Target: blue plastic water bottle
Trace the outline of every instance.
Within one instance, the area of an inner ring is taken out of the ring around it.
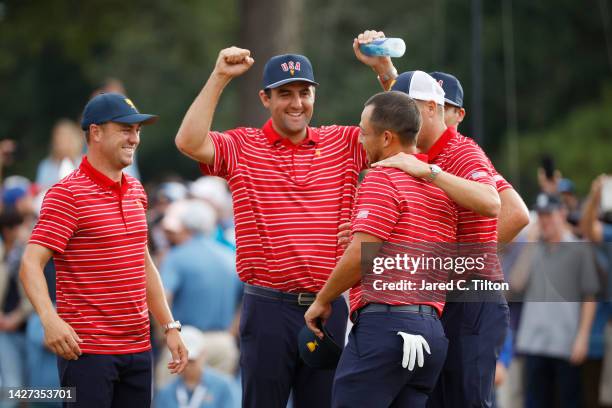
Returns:
[[[405,52],[406,47],[404,41],[400,38],[382,38],[373,41],[369,43],[360,45],[360,49],[363,54],[370,56],[387,56],[395,58],[403,56]]]

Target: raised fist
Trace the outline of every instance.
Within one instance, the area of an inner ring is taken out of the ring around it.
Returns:
[[[250,69],[254,62],[254,60],[250,55],[250,51],[246,49],[242,49],[237,47],[230,47],[220,51],[215,67],[215,72],[220,75],[232,78],[239,76],[243,74]]]

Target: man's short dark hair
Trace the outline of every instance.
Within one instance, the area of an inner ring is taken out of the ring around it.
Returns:
[[[390,130],[399,135],[402,144],[410,145],[415,144],[417,135],[421,126],[421,114],[415,101],[403,92],[394,91],[388,92],[381,92],[369,98],[365,105],[366,107],[371,105],[374,107],[370,117],[370,122],[375,131],[379,134],[386,130]]]

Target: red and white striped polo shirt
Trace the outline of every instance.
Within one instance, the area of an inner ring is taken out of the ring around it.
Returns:
[[[338,225],[349,221],[359,173],[367,165],[365,152],[358,141],[359,128],[334,125],[308,129],[306,138],[298,145],[294,145],[277,133],[269,120],[262,129],[250,128],[238,128],[221,133],[209,132],[215,148],[215,160],[212,166],[200,164],[203,174],[221,176],[228,181],[233,199],[237,247],[237,270],[241,280],[250,284],[268,287],[287,292],[315,292],[320,290],[342,253],[337,241]]]
[[[53,250],[56,270],[56,289],[57,309],[59,316],[72,326],[83,342],[80,346],[83,353],[102,354],[121,354],[142,352],[150,349],[149,320],[146,300],[145,249],[147,242],[147,225],[145,215],[147,204],[146,194],[138,180],[124,174],[120,184],[113,181],[92,167],[85,156],[80,167],[52,187],[45,195],[39,220],[33,231],[29,243],[40,245]]]
[[[429,150],[428,154],[430,162],[438,165],[443,170],[456,176],[493,186],[499,192],[512,187],[502,176],[497,173],[489,159],[477,143],[472,139],[459,134],[455,128],[449,127]],[[479,250],[488,254],[488,259],[486,273],[475,275],[496,281],[503,280],[503,274],[497,258],[494,254],[497,241],[497,218],[482,216],[470,210],[459,207],[459,220],[457,232],[457,241],[463,243],[486,243]],[[477,246],[468,246],[467,250],[478,250]]]
[[[370,234],[389,244],[396,244],[405,248],[387,245],[391,252],[404,253],[408,252],[417,257],[424,254],[432,258],[448,250],[448,246],[440,248],[434,243],[451,243],[456,241],[456,232],[458,217],[458,207],[441,189],[429,182],[410,176],[397,168],[381,168],[370,169],[360,186],[351,224],[352,233],[359,232]],[[446,294],[443,289],[430,292],[403,290],[395,291],[387,290],[375,291],[369,283],[361,282],[350,290],[351,313],[369,303],[380,303],[396,305],[415,304],[427,304],[433,306],[441,315]],[[387,282],[403,280],[413,281],[417,288],[422,288],[421,279],[429,282],[446,283],[448,279],[448,272],[431,270],[421,270],[414,274],[403,271],[387,271],[377,276]],[[369,280],[378,278],[368,273],[362,276]],[[416,155],[422,160],[427,160],[427,155]],[[362,283],[368,286],[362,288]]]

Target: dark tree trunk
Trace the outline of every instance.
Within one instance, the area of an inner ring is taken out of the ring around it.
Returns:
[[[259,100],[258,93],[262,86],[263,68],[268,59],[275,55],[287,53],[300,53],[302,48],[301,34],[302,22],[303,0],[242,0],[240,6],[240,17],[241,27],[239,47],[249,49],[256,64],[239,81],[239,94],[240,102],[239,125],[259,127],[268,119],[269,115]]]

